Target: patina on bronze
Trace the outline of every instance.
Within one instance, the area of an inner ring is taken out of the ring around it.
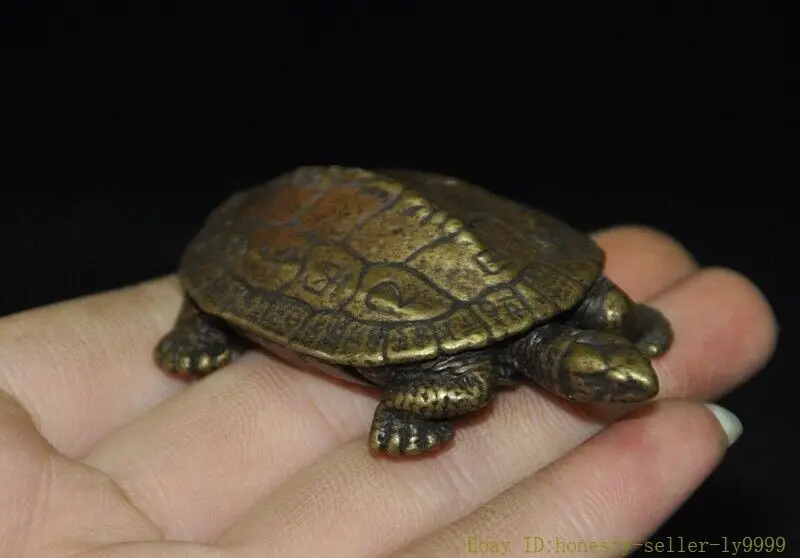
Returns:
[[[417,454],[436,448],[454,437],[453,418],[484,407],[497,390],[528,380],[552,393],[577,402],[642,402],[658,393],[658,380],[649,360],[666,351],[672,340],[671,326],[657,310],[634,302],[602,274],[604,254],[590,238],[550,216],[451,177],[411,170],[370,170],[336,167],[303,167],[233,196],[214,211],[181,258],[179,274],[187,296],[174,328],[159,342],[154,355],[163,370],[181,375],[204,376],[231,362],[241,351],[237,339],[245,338],[277,353],[292,354],[330,373],[383,389],[368,439],[372,450],[395,455]]]

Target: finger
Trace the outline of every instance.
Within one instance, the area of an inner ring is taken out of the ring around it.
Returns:
[[[636,550],[636,544],[642,542],[681,505],[715,468],[724,454],[729,441],[719,422],[710,411],[699,403],[663,402],[631,415],[611,426],[559,461],[521,482],[466,517],[392,555],[396,558],[419,556],[455,556],[467,550],[469,554],[489,547],[508,550],[507,556],[525,556],[536,553],[578,556],[589,552],[593,556],[622,556]]]
[[[345,556],[367,556],[398,549],[418,537],[460,518],[499,493],[567,453],[606,426],[604,420],[562,400],[545,396],[537,390],[524,388],[499,396],[483,420],[474,417],[468,427],[462,425],[451,448],[433,458],[395,463],[369,456],[364,439],[357,440],[325,457],[297,475],[241,519],[222,539],[225,544],[253,547],[267,545],[279,555],[289,555],[298,536],[307,542],[304,550],[312,555]],[[754,287],[733,273],[713,270],[696,274],[661,294],[651,302],[671,319],[676,333],[675,345],[656,364],[664,382],[661,397],[685,396],[694,398],[712,396],[751,375],[770,356],[769,334],[753,333],[757,327],[770,329],[769,315]],[[335,551],[327,546],[340,517],[347,517],[361,525],[358,538],[339,540]],[[748,329],[738,327],[732,316],[746,316],[753,321]],[[696,343],[690,336],[699,332],[715,346]],[[688,379],[706,374],[713,376],[699,382]],[[760,340],[757,346],[747,338]]]
[[[16,400],[0,389],[0,511],[0,556],[49,556],[57,548],[72,554],[83,554],[83,550],[103,545],[118,536],[120,540],[133,541],[160,538],[157,529],[136,511],[107,477],[60,455],[38,432],[31,417]]]
[[[173,324],[182,295],[177,280],[170,276],[111,292],[65,302],[25,312],[0,320],[0,388],[14,395],[33,416],[43,435],[67,456],[82,457],[98,440],[183,388],[185,384],[161,373],[152,363],[152,349],[157,341]],[[664,287],[682,276],[691,263],[689,256],[671,239],[650,229],[627,228],[602,232],[597,239],[608,250],[611,270],[619,273],[620,284],[636,290],[646,285]],[[628,275],[626,269],[635,269],[639,275]],[[614,255],[621,250],[626,251],[624,257]]]
[[[593,236],[606,253],[605,274],[610,277],[635,300],[647,300],[696,271],[698,267],[692,256],[678,241],[662,232],[647,227],[637,226],[623,226],[600,231]]]
[[[666,356],[653,361],[660,379],[662,393],[667,396],[690,397],[708,400],[720,398],[746,381],[763,368],[774,352],[777,341],[777,324],[775,316],[766,298],[747,278],[729,269],[709,268],[661,294],[654,302],[654,306],[662,310],[673,324],[678,324],[675,334],[680,336]],[[702,368],[695,365],[700,361],[704,363]]]
[[[167,377],[154,366],[150,355],[160,335],[170,327],[176,317],[181,295],[175,278],[165,278],[119,290],[65,302],[25,312],[0,320],[0,388],[14,395],[32,415],[41,432],[58,450],[71,457],[80,457],[100,438],[184,387],[183,383]]]
[[[253,351],[238,362],[216,373],[142,418],[120,430],[97,447],[84,461],[107,472],[123,486],[136,504],[159,522],[170,537],[211,540],[263,495],[277,488],[293,472],[313,462],[328,451],[363,435],[370,423],[377,401],[375,392],[357,389],[313,374],[304,373]],[[664,248],[673,241],[647,230],[627,229],[618,233],[607,231],[600,240],[613,252],[619,249],[629,250],[625,257],[609,256],[616,261],[624,260],[633,265],[642,258],[651,264],[639,266],[642,277],[620,277],[630,286],[648,282],[656,293],[685,275],[692,268],[691,259],[679,248]],[[179,499],[195,503],[184,513],[175,515],[170,503]],[[652,265],[654,251],[669,259],[666,264]],[[209,448],[213,448],[213,460],[208,456]],[[219,501],[228,502],[227,507],[218,506]]]
[[[97,446],[83,462],[106,472],[120,484],[134,503],[161,526],[167,538],[211,541],[243,511],[284,481],[296,470],[336,447],[362,435],[370,420],[378,399],[371,391],[295,369],[260,352],[251,352],[235,363],[209,376],[132,423],[121,428]],[[180,501],[187,507],[179,514],[174,514],[174,503]]]

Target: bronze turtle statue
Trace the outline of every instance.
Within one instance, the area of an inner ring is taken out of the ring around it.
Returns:
[[[642,402],[658,394],[658,379],[649,361],[666,350],[673,339],[670,324],[658,310],[635,302],[603,275],[604,253],[589,237],[552,217],[452,177],[418,171],[305,166],[233,196],[213,211],[182,257],[178,271],[186,296],[179,318],[155,349],[155,359],[166,372],[202,377],[230,363],[241,352],[244,339],[285,356],[293,355],[331,374],[382,389],[369,436],[369,448],[380,453],[408,455],[433,450],[454,437],[453,418],[484,407],[498,390],[528,380],[549,392],[577,402]]]

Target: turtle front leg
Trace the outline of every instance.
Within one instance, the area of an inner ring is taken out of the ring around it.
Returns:
[[[648,358],[633,344],[618,332],[599,330],[582,330],[567,324],[549,324],[536,329],[508,346],[502,356],[503,364],[515,370],[519,374],[530,379],[539,386],[552,393],[573,401],[593,403],[642,402],[656,396],[659,388],[658,378]]]
[[[200,311],[192,301],[185,298],[175,325],[158,343],[154,352],[155,362],[166,372],[183,376],[192,376],[203,377],[230,363],[237,356],[239,349],[225,329],[215,318]]]
[[[474,354],[449,357],[435,361],[431,366],[424,366],[397,371],[392,378],[375,413],[369,437],[370,450],[391,455],[413,455],[433,450],[452,439],[455,431],[452,421],[455,417],[484,407],[490,400],[498,383],[492,361],[484,356]]]
[[[645,355],[652,358],[662,355],[669,347],[673,338],[673,331],[667,319],[657,310],[646,305],[633,302],[628,295],[606,277],[601,277],[590,290],[571,321],[577,328],[595,330],[617,330],[634,344]]]

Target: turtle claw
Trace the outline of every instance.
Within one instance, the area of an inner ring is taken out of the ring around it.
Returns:
[[[453,439],[455,431],[453,424],[448,421],[430,421],[422,419],[409,412],[388,408],[385,404],[380,403],[375,413],[370,433],[369,442],[370,449],[377,453],[383,453],[391,456],[404,455],[415,455],[434,450],[445,443]]]
[[[639,303],[635,308],[632,318],[632,326],[628,327],[628,337],[633,341],[640,352],[649,358],[655,358],[664,354],[671,344],[673,336],[672,327],[663,314],[654,308]]]
[[[155,361],[164,371],[181,376],[205,376],[225,366],[234,360],[237,355],[225,333],[209,324],[202,316],[196,316],[188,320],[181,321],[169,332],[163,337],[156,347],[154,354]]]

